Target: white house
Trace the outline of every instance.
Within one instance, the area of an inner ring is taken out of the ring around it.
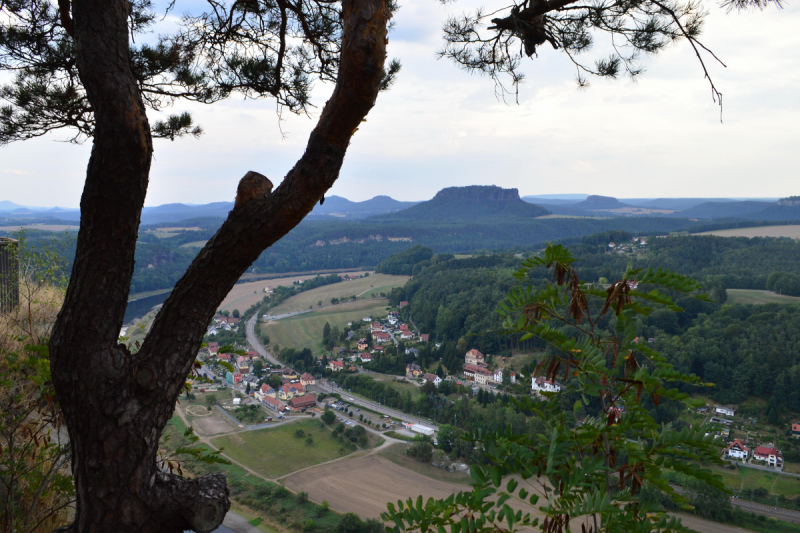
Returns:
[[[749,453],[749,448],[744,445],[738,438],[729,444],[727,453],[730,458],[735,459],[742,459],[747,460]]]
[[[735,407],[731,406],[716,406],[715,409],[715,413],[718,414],[729,416],[735,416],[736,412]]]
[[[440,377],[434,374],[430,373],[427,373],[423,376],[424,382],[432,381],[437,388],[442,381]]]
[[[557,393],[561,391],[561,387],[559,383],[554,380],[547,380],[544,378],[535,378],[535,376],[532,380],[532,391],[538,393],[542,392]]]
[[[499,384],[502,384],[503,378],[503,368],[498,368],[494,374],[494,381]],[[516,375],[514,371],[510,371],[510,381],[512,384],[516,382]]]
[[[327,368],[333,371],[339,371],[344,370],[344,365],[342,361],[338,361],[334,360],[329,362]]]

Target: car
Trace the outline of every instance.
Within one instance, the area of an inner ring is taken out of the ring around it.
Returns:
[[[338,417],[339,422],[340,421],[343,421],[343,418],[342,417]]]
[[[360,411],[360,408],[359,408],[355,410],[358,411],[356,412]]]

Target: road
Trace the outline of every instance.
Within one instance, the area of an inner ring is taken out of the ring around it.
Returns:
[[[246,338],[251,347],[262,357],[266,359],[274,365],[278,365],[281,364],[272,354],[267,351],[265,347],[261,345],[256,336],[254,330],[258,315],[254,314],[246,323]]]
[[[317,384],[308,386],[308,388],[329,394],[334,392],[342,395],[342,400],[360,407],[365,407],[382,414],[390,416],[408,422],[421,424],[438,431],[439,429],[438,425],[426,419],[414,416],[395,409],[389,408],[383,405],[364,398],[336,387],[318,382]]]

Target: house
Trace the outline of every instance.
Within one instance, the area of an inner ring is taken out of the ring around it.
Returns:
[[[406,366],[406,376],[409,377],[416,378],[424,373],[422,369],[418,364],[411,363]]]
[[[473,350],[468,351],[465,357],[465,363],[468,365],[476,365],[480,363],[485,363],[485,357],[482,353],[475,349],[471,349]]]
[[[266,396],[262,401],[267,407],[280,412],[284,411],[285,405],[275,398]]]
[[[348,369],[348,371],[356,371],[357,369],[357,368],[353,366],[349,366]]]
[[[372,361],[372,359],[371,354],[367,353],[361,353],[359,356],[361,360],[362,363],[368,363]]]
[[[278,391],[269,385],[265,383],[259,388],[259,392],[263,395],[269,397],[276,398],[278,393]]]
[[[316,400],[314,396],[309,394],[293,398],[289,402],[289,406],[294,410],[298,410],[305,409],[316,406]]]
[[[282,400],[288,400],[293,398],[297,396],[305,394],[305,389],[302,384],[296,383],[298,384],[288,384],[284,385],[278,389],[278,398]]]
[[[227,371],[226,376],[226,381],[231,384],[235,384],[233,385],[239,384],[242,380],[242,376],[240,372],[236,372],[232,373]]]
[[[560,384],[554,380],[547,380],[543,377],[537,378],[534,377],[532,380],[532,391],[536,393],[547,392],[552,393],[556,393],[560,392],[561,388]]]
[[[464,374],[467,378],[472,380],[479,384],[485,384],[492,380],[493,375],[490,371],[480,366],[473,364],[466,364],[465,367]]]
[[[404,339],[413,339],[414,335],[413,332],[409,331],[403,331],[401,334],[401,338]]]
[[[361,321],[366,322],[370,322],[372,321],[371,317],[365,317],[361,319],[363,320]]]
[[[290,368],[285,368],[281,370],[281,376],[284,377],[291,379],[295,379],[298,377],[296,371]]]
[[[398,307],[402,308],[408,305],[408,301],[400,301]]]
[[[303,386],[312,385],[316,384],[315,378],[310,374],[309,373],[305,373],[300,376],[300,382]]]
[[[210,353],[210,354],[214,355],[218,353],[219,347],[219,346],[218,342],[209,342],[208,345],[208,349]]]
[[[380,343],[386,343],[391,341],[391,336],[389,333],[381,332],[380,332],[374,335],[373,336],[374,340]]]
[[[793,423],[792,425],[791,432],[791,436],[794,438],[800,438],[800,423]]]
[[[383,329],[380,323],[378,322],[372,322],[370,325],[372,330],[381,330]]]
[[[753,454],[753,458],[760,461],[765,461],[769,466],[778,467],[783,467],[783,458],[782,453],[773,447],[757,446]]]
[[[419,356],[419,353],[417,349],[415,348],[406,348],[405,353],[407,355],[413,355],[415,358]]]
[[[217,359],[220,360],[224,361],[229,362],[231,361],[231,357],[229,354],[223,353],[219,354],[218,352],[217,357]]]
[[[744,445],[738,438],[729,444],[727,453],[729,458],[736,459],[740,459],[747,460],[749,453],[749,448]]]
[[[614,242],[610,242],[608,245],[608,247],[613,249],[616,246]]]
[[[498,368],[494,374],[494,381],[499,384],[502,384],[503,380],[503,368]],[[510,381],[512,384],[516,382],[516,375],[514,371],[509,371]]]
[[[328,365],[327,368],[333,371],[340,371],[344,369],[344,365],[342,361],[338,361],[334,360],[335,361],[331,361]]]
[[[429,338],[429,334],[421,334],[420,337],[420,341],[423,342],[428,342]]]
[[[372,349],[373,352],[383,352],[385,348],[384,346],[374,346]]]
[[[400,331],[408,331],[409,329],[407,325],[405,324],[401,324],[399,327]]]
[[[245,356],[238,356],[236,364],[237,370],[244,374],[250,373],[249,363],[249,359]]]
[[[437,388],[442,381],[440,377],[434,374],[430,373],[427,373],[423,375],[424,382],[433,382],[436,387],[437,385]]]
[[[358,342],[357,347],[359,351],[363,351],[368,349],[368,347],[369,347],[365,338],[361,338]]]
[[[718,414],[729,416],[735,416],[736,412],[735,407],[731,406],[716,406],[715,409],[715,413]]]

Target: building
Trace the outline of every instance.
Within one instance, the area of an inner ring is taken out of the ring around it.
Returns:
[[[485,363],[485,357],[482,353],[475,349],[471,349],[473,350],[468,351],[465,357],[465,364],[470,365],[476,365],[480,363]]]
[[[267,396],[266,395],[262,401],[267,407],[280,412],[284,411],[285,405],[275,398]]]
[[[432,436],[434,435],[434,429],[429,427],[418,424],[407,424],[406,427],[409,430],[413,432],[425,435]]]
[[[278,397],[277,396],[277,390],[273,388],[269,385],[265,383],[260,386],[259,391],[262,395],[274,398]]]
[[[466,364],[465,367],[464,374],[467,378],[472,380],[479,384],[485,384],[491,381],[493,377],[492,372],[480,366],[473,364]]]
[[[747,460],[749,453],[749,448],[744,445],[738,438],[729,444],[727,453],[729,458]]]
[[[242,376],[240,372],[236,372],[232,373],[227,371],[226,376],[226,381],[231,384],[235,385],[241,383],[242,379]]]
[[[406,377],[416,378],[424,374],[422,368],[418,365],[414,363],[411,363],[406,366]]]
[[[715,409],[715,413],[718,414],[729,416],[735,416],[736,412],[735,407],[731,406],[716,406]]]
[[[413,339],[414,335],[413,332],[409,331],[403,331],[400,336],[401,336],[402,339]]]
[[[289,368],[285,368],[280,371],[281,378],[282,377],[292,379],[297,379],[298,375],[297,374],[293,369]]]
[[[303,385],[298,383],[290,384],[292,383],[281,386],[278,390],[278,398],[285,401],[301,395],[305,394],[305,389]]]
[[[19,282],[18,241],[14,239],[4,237],[0,237],[0,312],[9,312],[17,308],[19,304]]]
[[[370,326],[372,330],[378,330],[382,331],[383,328],[379,322],[371,322]]]
[[[770,466],[779,468],[783,466],[783,457],[781,452],[772,447],[758,446],[753,453],[753,457],[755,460],[764,461]]]
[[[399,303],[399,307],[402,308],[408,305],[408,301],[400,301]]]
[[[211,355],[215,355],[217,354],[219,349],[219,345],[218,342],[209,342],[207,347]]]
[[[532,391],[536,393],[546,392],[551,393],[559,393],[561,390],[561,385],[554,380],[547,380],[542,377],[536,378],[535,376],[532,380]]]
[[[289,406],[295,411],[305,409],[316,406],[316,400],[314,396],[308,394],[306,395],[292,398],[289,402]]]
[[[442,381],[440,377],[434,374],[430,373],[425,373],[427,374],[424,374],[423,378],[425,382],[433,382],[437,388]]]
[[[408,331],[409,329],[407,325],[405,324],[401,324],[399,327],[400,331]]]
[[[421,334],[420,337],[420,341],[423,342],[428,342],[429,338],[429,334]]]
[[[338,361],[334,360],[329,362],[327,366],[327,368],[333,371],[340,371],[344,369],[344,365],[342,361]]]
[[[496,383],[502,384],[503,380],[503,368],[498,368],[495,372],[493,378]],[[509,371],[510,381],[513,385],[516,381],[516,375],[514,371]]]
[[[367,342],[365,338],[361,338],[358,342],[357,347],[359,351],[363,351],[368,349],[369,347]]]
[[[304,386],[317,384],[315,379],[312,375],[308,373],[305,373],[300,376],[300,383]]]
[[[383,332],[379,332],[373,335],[373,339],[377,342],[381,343],[385,343],[390,342],[392,337],[389,333]]]
[[[372,359],[371,354],[367,353],[362,353],[358,355],[362,363],[368,363],[372,361]]]
[[[791,432],[791,436],[794,438],[800,438],[800,423],[795,423],[793,424],[792,425]]]

